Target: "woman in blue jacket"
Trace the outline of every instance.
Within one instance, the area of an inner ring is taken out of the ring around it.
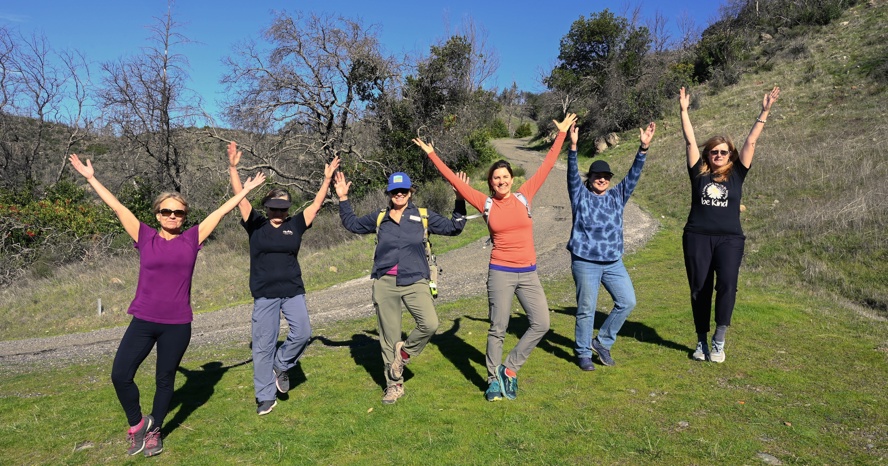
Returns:
[[[632,282],[622,261],[623,251],[623,211],[639,180],[648,150],[655,131],[655,123],[651,122],[646,129],[640,129],[640,147],[628,174],[610,190],[610,180],[613,175],[607,162],[598,159],[591,164],[584,183],[580,176],[577,161],[577,148],[578,130],[575,124],[570,131],[571,145],[568,155],[567,181],[573,220],[571,235],[567,248],[571,253],[571,267],[576,286],[577,309],[575,334],[578,365],[582,370],[591,371],[596,368],[591,358],[593,350],[602,364],[612,367],[615,363],[610,354],[610,350],[620,329],[635,306],[636,300]],[[602,283],[613,299],[615,305],[602,325],[596,338],[592,338],[598,292]]]

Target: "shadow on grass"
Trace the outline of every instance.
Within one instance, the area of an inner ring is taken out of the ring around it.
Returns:
[[[462,317],[455,319],[450,329],[445,332],[434,335],[430,342],[438,347],[443,356],[451,362],[463,375],[467,380],[474,384],[482,390],[486,389],[488,384],[486,375],[481,375],[473,366],[473,362],[483,367],[487,366],[485,354],[458,336],[461,325],[461,321]],[[470,319],[474,319],[469,316],[464,316]]]
[[[201,370],[190,370],[179,365],[178,370],[186,379],[184,384],[174,392],[170,405],[169,412],[173,411],[177,407],[181,406],[174,418],[166,422],[162,428],[164,435],[168,435],[185,422],[189,416],[210,399],[214,392],[214,388],[229,369],[251,363],[252,358],[244,361],[227,366],[223,366],[222,362],[216,361],[206,363],[201,366]]]
[[[627,319],[618,334],[618,338],[633,338],[639,342],[652,344],[662,346],[666,348],[685,352],[689,354],[694,351],[694,348],[669,340],[662,338],[655,329],[641,323]],[[552,308],[554,312],[568,316],[575,317],[577,308],[576,307]],[[594,328],[599,329],[608,316],[607,313],[596,311],[595,318]],[[568,346],[574,348],[574,340],[572,337]]]
[[[312,341],[317,340],[326,346],[335,347],[348,347],[351,355],[356,364],[362,367],[380,387],[384,389],[386,385],[386,380],[383,372],[384,368],[380,351],[380,345],[378,339],[368,335],[376,335],[376,331],[374,330],[352,335],[350,340],[337,341],[321,336],[314,337]]]

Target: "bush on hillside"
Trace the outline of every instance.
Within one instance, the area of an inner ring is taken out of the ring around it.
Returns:
[[[516,128],[514,136],[516,138],[524,138],[533,135],[531,126],[529,122],[522,123]]]

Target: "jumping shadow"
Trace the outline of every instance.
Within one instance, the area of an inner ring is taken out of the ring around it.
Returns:
[[[216,361],[206,363],[201,366],[201,370],[189,370],[180,365],[177,371],[186,377],[185,383],[175,391],[171,400],[169,411],[173,411],[176,407],[181,406],[175,416],[163,426],[164,435],[168,435],[184,423],[189,416],[210,399],[214,392],[214,388],[229,369],[250,363],[253,359],[249,359],[229,366],[223,366],[222,362]]]
[[[435,344],[444,357],[450,361],[463,375],[469,382],[473,383],[481,389],[486,389],[488,384],[486,374],[481,376],[473,365],[474,363],[482,367],[486,368],[486,355],[468,343],[457,335],[460,329],[462,316],[455,319],[450,329],[445,332],[434,335],[429,343]],[[469,316],[464,316],[470,319],[475,319]]]
[[[573,348],[573,339],[562,336],[550,328],[537,347],[544,351],[567,361],[575,362],[570,352],[562,347]],[[530,325],[529,320],[525,312],[510,317],[507,329],[507,334],[511,334],[520,339],[528,329]],[[489,323],[489,319],[470,317],[466,316],[470,319]],[[504,347],[503,353],[505,357],[511,349],[507,351]]]
[[[684,345],[661,337],[655,329],[639,322],[627,319],[617,335],[621,338],[633,338],[639,342],[657,345],[674,350],[687,352],[689,355],[695,349]],[[576,316],[577,308],[574,306],[551,310],[557,313],[574,317]],[[608,315],[607,313],[596,311],[595,316],[594,328],[599,329]],[[569,347],[573,348],[575,339],[571,338]]]
[[[348,347],[350,351],[351,356],[357,365],[363,367],[370,377],[383,389],[387,386],[384,374],[384,367],[380,353],[380,345],[378,340],[368,335],[377,333],[375,331],[366,331],[360,334],[353,334],[351,340],[336,341],[320,336],[313,338],[326,346],[335,347]]]

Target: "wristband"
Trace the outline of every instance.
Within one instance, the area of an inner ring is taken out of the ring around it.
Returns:
[[[639,148],[639,152],[645,152],[649,150],[650,146],[646,147],[645,147],[642,145],[640,145]]]
[[[766,123],[766,120],[763,120],[757,117],[756,120],[758,122],[764,124]]]

